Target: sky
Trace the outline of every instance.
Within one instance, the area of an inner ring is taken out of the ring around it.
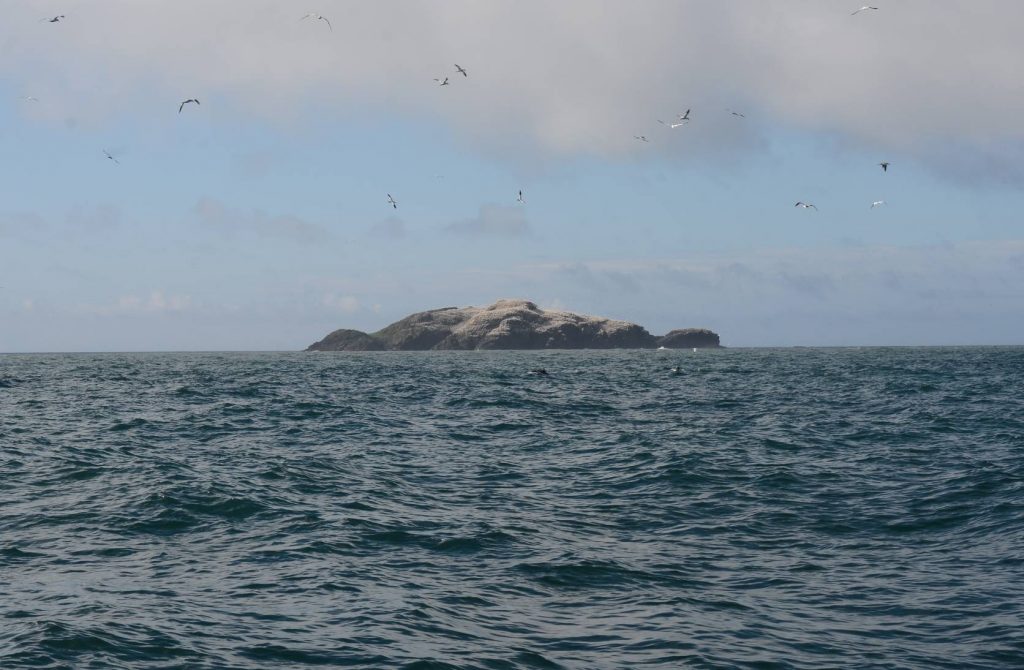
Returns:
[[[21,0],[0,5],[0,351],[296,350],[341,327],[374,331],[414,311],[453,305],[487,305],[500,298],[527,298],[546,306],[638,322],[657,335],[681,327],[712,327],[727,346],[822,346],[1024,344],[1024,41],[1024,4],[997,0],[876,0],[877,9],[852,15],[860,0],[487,0],[310,0]],[[690,121],[675,130],[661,125],[689,109]]]

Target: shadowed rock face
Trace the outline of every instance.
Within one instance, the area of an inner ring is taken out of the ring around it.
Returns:
[[[720,348],[720,340],[719,335],[708,329],[689,328],[670,331],[667,335],[659,338],[657,344],[669,349],[686,348]]]
[[[308,351],[437,350],[582,349],[591,349],[718,346],[718,336],[710,331],[696,330],[674,331],[664,338],[657,338],[639,325],[627,322],[539,308],[536,304],[525,300],[500,300],[488,307],[444,308],[413,314],[373,334],[350,330],[338,330],[309,347]],[[707,333],[710,337],[690,337],[682,334]],[[670,343],[661,344],[668,337]]]

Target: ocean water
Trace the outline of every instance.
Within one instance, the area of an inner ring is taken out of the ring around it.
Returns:
[[[1024,348],[940,348],[487,353],[18,355],[0,357],[0,668],[597,668],[1024,668]]]

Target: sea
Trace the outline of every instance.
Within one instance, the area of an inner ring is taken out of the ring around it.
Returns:
[[[607,668],[1024,668],[1024,347],[491,352],[78,354],[0,356],[0,668],[103,669],[399,668],[409,670]]]

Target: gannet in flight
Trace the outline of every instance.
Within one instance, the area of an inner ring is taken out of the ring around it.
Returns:
[[[886,201],[882,200],[878,200],[880,201],[874,201],[871,206],[871,209],[882,206],[886,204]]]
[[[112,161],[116,164],[119,164],[119,161],[113,156],[108,152],[104,149],[103,152],[108,159]]]
[[[731,115],[736,116],[741,118],[745,118],[745,115],[736,111],[726,109],[728,110],[725,111],[729,111]]]
[[[330,30],[333,32],[333,28],[329,20],[325,17],[321,15],[317,14],[310,13],[301,18],[300,21],[305,19],[312,18],[316,20],[321,20],[328,24]]]
[[[468,77],[467,71],[456,63],[454,66],[457,72],[461,74],[465,77]]]
[[[645,136],[641,135],[633,135],[634,139],[644,142],[649,142],[649,141]]]
[[[438,82],[439,86],[445,86],[449,85],[449,79],[450,78],[446,77],[442,80],[437,78],[433,78],[435,82]]]
[[[387,195],[388,201],[392,206],[395,209],[397,209],[397,203],[391,195],[389,192]]]
[[[686,114],[679,115],[678,117],[681,121],[686,122],[690,120],[689,118],[691,110],[687,109],[685,113]]]
[[[878,164],[878,165],[882,167],[884,172],[887,172],[887,169],[890,164],[889,162],[885,161],[882,162]]]
[[[682,122],[676,123],[666,123],[659,119],[658,123],[671,129],[673,129],[686,125]]]
[[[523,193],[521,189],[518,191],[517,202],[521,204],[525,204],[525,201],[523,197]]]
[[[852,13],[851,15],[856,15],[861,12],[869,10],[876,10],[880,9],[878,7],[870,6],[862,6],[862,7]]]
[[[189,99],[185,100],[180,104],[179,109],[179,114],[181,113],[183,108],[185,104],[193,103],[197,105],[200,105],[200,101],[197,99],[192,98],[194,99]]]
[[[51,18],[45,18],[40,20],[40,22],[56,23],[60,21],[66,17],[63,15],[58,15]]]
[[[801,201],[799,202],[798,202],[793,206],[798,207],[805,209],[812,208],[816,210],[817,212],[818,208],[814,205],[809,203],[805,203]]]

